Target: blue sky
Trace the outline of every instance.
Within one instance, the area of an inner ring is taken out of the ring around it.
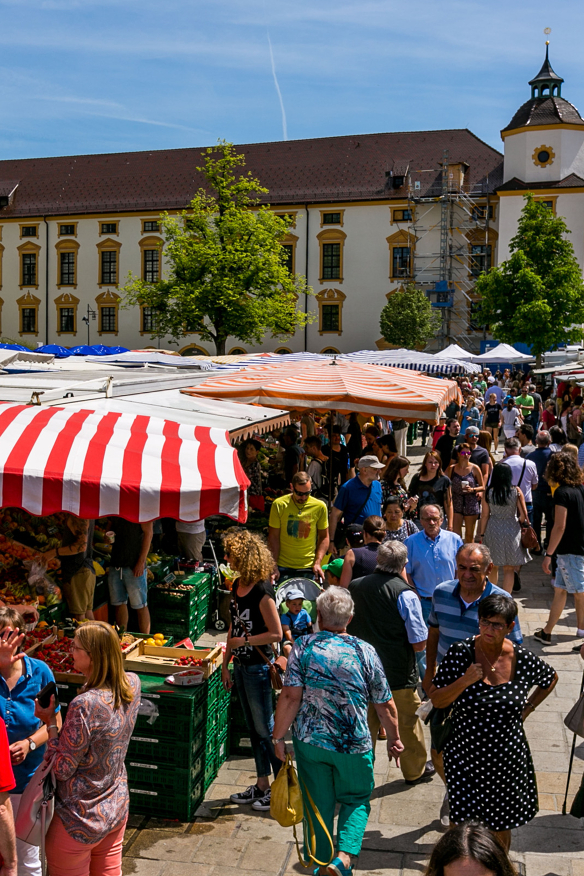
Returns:
[[[498,149],[502,146],[498,133],[529,94],[527,80],[537,73],[544,56],[544,27],[551,27],[551,57],[554,68],[566,81],[562,94],[584,113],[584,59],[581,48],[584,25],[584,4],[569,0],[550,4],[541,0],[405,0],[209,0],[0,0],[0,158],[26,157],[209,145],[222,138],[238,143],[283,139],[283,118],[270,58],[270,41],[290,139],[382,131],[467,127]]]

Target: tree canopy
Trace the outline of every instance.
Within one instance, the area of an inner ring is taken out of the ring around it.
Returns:
[[[434,311],[425,293],[411,284],[393,293],[380,313],[380,327],[383,338],[391,344],[412,349],[426,345],[435,335],[441,324],[441,315]]]
[[[154,315],[153,337],[171,336],[176,339],[195,333],[201,340],[214,343],[218,355],[224,354],[227,338],[231,336],[244,343],[260,343],[266,334],[285,339],[315,317],[297,309],[297,299],[302,294],[311,294],[304,277],[291,274],[285,263],[286,253],[282,245],[291,223],[277,215],[267,206],[259,206],[259,196],[268,192],[259,181],[241,169],[246,160],[231,144],[223,141],[205,151],[204,166],[198,169],[206,178],[208,190],[199,189],[188,208],[174,218],[165,213],[161,218],[166,270],[157,283],[149,283],[130,274],[124,289],[126,304],[151,307]]]
[[[533,353],[539,358],[543,352],[581,339],[584,319],[584,286],[581,269],[575,256],[572,244],[565,235],[570,233],[563,218],[554,216],[551,210],[528,193],[518,224],[517,232],[510,242],[510,258],[478,278],[475,290],[482,298],[479,317],[497,339],[510,344],[521,342],[531,344]]]

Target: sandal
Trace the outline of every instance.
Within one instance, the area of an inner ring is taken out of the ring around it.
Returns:
[[[327,871],[331,876],[352,876],[352,867],[346,868],[342,861],[336,856],[328,866]]]

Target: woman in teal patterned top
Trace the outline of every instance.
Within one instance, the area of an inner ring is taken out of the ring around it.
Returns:
[[[387,733],[388,756],[398,761],[403,745],[399,737],[396,708],[379,657],[372,646],[345,632],[353,614],[353,601],[347,589],[331,585],[317,600],[319,632],[296,641],[290,654],[283,688],[276,711],[273,739],[277,756],[285,760],[284,738],[293,722],[293,741],[301,788],[308,791],[332,837],[336,803],[340,804],[337,841],[338,853],[329,866],[315,869],[315,873],[333,873],[339,876],[351,874],[351,855],[359,854],[370,809],[370,797],[374,787],[372,743],[367,721],[368,702],[372,702]],[[330,856],[330,846],[317,821],[313,819],[316,838],[316,858],[325,862]]]

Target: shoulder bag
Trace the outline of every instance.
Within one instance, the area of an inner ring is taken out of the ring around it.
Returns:
[[[257,645],[252,645],[260,655],[268,667],[269,671],[270,679],[273,690],[280,691],[283,686],[283,676],[286,670],[287,662],[287,658],[283,656],[278,657],[275,661],[271,661]],[[238,610],[237,588],[232,591],[233,600]],[[243,628],[246,629],[244,622],[240,619]]]
[[[535,531],[529,522],[527,521],[521,525],[521,546],[530,551],[540,551],[540,545]],[[525,458],[523,465],[520,478],[518,482],[517,487],[519,488],[524,476],[527,462]]]
[[[564,723],[570,731],[581,737],[584,737],[584,693],[583,693],[565,717]]]
[[[433,707],[424,722],[430,728],[431,742],[432,748],[439,753],[442,751],[451,735],[452,727],[452,713],[456,700],[445,708],[441,708]],[[472,655],[469,648],[468,653],[472,661]]]
[[[304,783],[301,790],[300,782],[292,761],[291,755],[287,753],[285,762],[280,769],[278,774],[271,786],[270,814],[281,826],[286,827],[292,826],[299,860],[300,864],[305,868],[309,868],[313,864],[323,867],[328,867],[335,856],[334,843],[321,815]],[[319,861],[316,857],[316,840],[313,820],[310,812],[311,808],[330,845],[330,856],[329,861]],[[301,851],[296,831],[296,825],[303,820],[305,824],[305,848],[308,854],[308,860],[305,860]]]
[[[29,844],[40,847],[40,856],[43,876],[45,876],[45,837],[54,813],[54,800],[56,789],[56,782],[52,769],[52,759],[42,761],[34,773],[22,794],[15,822],[15,831],[17,838]]]

